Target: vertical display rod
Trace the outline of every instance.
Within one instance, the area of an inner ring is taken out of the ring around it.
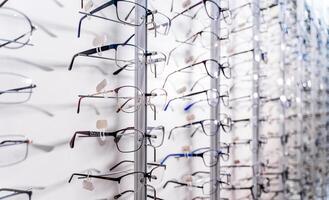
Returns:
[[[316,100],[317,98],[318,100],[317,93],[317,78],[318,80],[317,71],[317,62],[318,53],[316,48],[317,46],[317,42],[316,38],[317,36],[316,21],[313,0],[309,6],[311,6],[310,10],[313,20],[310,21],[311,33],[310,31],[311,40],[310,38],[311,48],[311,64],[310,68],[311,68],[310,72],[311,90],[311,120],[310,118],[311,124],[310,122],[311,128],[310,126],[311,134],[311,139],[310,143],[312,163],[317,163],[316,152],[315,140],[317,137],[318,133],[315,127],[317,120],[315,115],[317,107]],[[312,183],[311,192],[311,196],[314,200],[315,199],[317,195],[316,191],[318,191],[317,188],[318,185],[316,181],[316,172],[317,174],[315,165],[311,165],[311,179]]]
[[[253,56],[252,79],[252,154],[253,172],[254,174],[252,179],[253,187],[253,191],[255,200],[259,200],[259,187],[258,183],[259,177],[259,169],[260,165],[259,154],[259,70],[261,58],[261,53],[259,41],[260,39],[260,13],[259,0],[252,0],[253,26],[252,32],[253,36]]]
[[[286,17],[285,12],[287,11],[286,8],[286,1],[284,0],[279,0],[280,11],[279,12],[279,19],[281,23],[280,50],[280,69],[281,73],[282,81],[281,93],[282,97],[287,98],[286,93],[286,75],[285,77],[286,70],[285,63],[286,63],[285,59],[286,39]],[[286,125],[285,121],[286,117],[286,102],[281,102],[282,119],[281,124],[281,132],[282,136],[285,136],[286,132]],[[282,143],[282,153],[283,157],[286,156],[287,148],[285,143]],[[283,158],[281,165],[283,170],[286,170],[287,166],[286,160],[284,159]],[[283,191],[283,199],[287,199],[287,190],[285,189]],[[282,180],[282,188],[285,188],[286,185],[286,180]]]
[[[303,119],[303,108],[302,104],[303,100],[302,84],[303,78],[303,74],[304,64],[302,56],[304,51],[303,44],[303,34],[304,34],[302,25],[304,22],[304,0],[296,0],[297,8],[297,33],[299,42],[298,43],[298,58],[296,71],[297,73],[297,98],[296,97],[297,109],[296,111],[298,115],[296,126],[297,128],[297,138],[298,146],[302,146],[303,144],[303,125],[302,127]],[[300,153],[297,153],[297,158],[298,168],[297,166],[298,173],[298,177],[302,180],[303,177],[305,173],[304,174],[303,157],[302,152],[298,152]],[[304,195],[302,192],[300,195],[300,199],[304,199]],[[300,184],[301,188],[305,189],[304,188],[302,184]]]
[[[212,60],[213,59],[219,61],[220,55],[219,42],[216,37],[211,37],[210,41],[208,42],[211,42],[211,56],[210,54]],[[220,129],[218,129],[218,132],[212,136],[210,136],[210,145],[211,149],[216,149],[217,151],[220,147]],[[214,184],[217,184],[217,180],[219,179],[220,169],[220,160],[218,160],[218,164],[210,168],[210,176],[213,181]],[[215,33],[216,35],[220,35],[220,19],[216,20],[211,20],[211,32]],[[210,114],[210,118],[213,119],[219,119],[220,107],[219,102],[216,107],[211,107]],[[211,79],[210,85],[211,89],[215,89],[219,91],[220,93],[219,86],[220,82],[220,78],[218,76],[218,79]],[[211,200],[216,200],[220,199],[220,190],[218,185],[217,188],[216,192],[212,193],[210,197]],[[220,14],[218,9],[213,3],[212,5],[211,11],[213,14],[213,16],[219,16]],[[216,124],[212,124],[211,129],[212,132],[215,132],[217,129]],[[222,0],[216,0],[215,2],[220,6],[221,6],[220,1]],[[216,66],[212,66],[212,70],[216,69]],[[214,159],[214,156],[212,156],[212,159]],[[214,63],[211,64],[214,65]]]
[[[136,47],[135,54],[135,86],[138,87],[145,95],[147,92],[147,66],[146,59],[144,55],[141,56],[137,48]],[[143,20],[145,21],[140,26],[136,26],[135,31],[135,45],[145,50],[143,51],[147,53],[147,29],[146,25],[147,21],[147,15],[146,10],[139,8],[135,8],[135,18],[136,22]],[[140,108],[135,112],[134,118],[135,128],[141,131],[145,134],[147,129],[147,116],[146,101],[146,97],[144,94],[141,98],[136,92],[135,97],[135,105],[138,104]],[[144,136],[144,141],[140,140],[140,135],[136,133],[135,140],[135,145],[139,145],[142,141],[142,145],[139,150],[135,152],[134,157],[135,164],[134,166],[134,170],[140,172],[146,172],[147,153],[147,149],[145,137]],[[143,175],[137,174],[134,179],[134,200],[146,200],[147,195],[146,184],[146,180]],[[147,8],[147,0],[136,0],[135,2]]]

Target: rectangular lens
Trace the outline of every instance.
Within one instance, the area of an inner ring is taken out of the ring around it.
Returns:
[[[2,167],[12,165],[20,162],[26,159],[27,155],[28,144],[24,141],[26,140],[24,136],[18,136],[12,135],[14,136],[6,135],[2,135],[4,136],[0,136],[0,167]]]
[[[32,88],[24,89],[23,88],[31,86],[32,82],[32,80],[28,78],[18,74],[12,73],[0,73],[0,103],[14,104],[17,103],[23,103],[29,100],[31,96],[32,92]]]

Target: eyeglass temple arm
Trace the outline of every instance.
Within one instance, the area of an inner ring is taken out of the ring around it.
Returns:
[[[2,145],[6,143],[14,143],[12,142],[19,143],[26,143],[39,150],[46,152],[50,152],[56,147],[51,145],[45,145],[31,142],[33,141],[28,139],[27,139],[25,140],[6,140],[1,142],[0,145]]]
[[[200,128],[201,128],[203,127],[199,127],[197,128],[192,132],[190,136],[191,138],[195,136],[194,135],[198,132]]]
[[[129,67],[128,63],[127,65],[125,65],[122,67],[121,67],[117,70],[113,72],[113,75],[117,75],[122,71],[128,67]],[[144,56],[148,56],[148,54],[144,54]],[[155,79],[156,77],[156,72],[155,74]]]
[[[164,165],[165,162],[168,158],[173,157],[178,157],[176,158],[185,157],[191,157],[193,156],[189,156],[189,152],[188,154],[184,153],[176,153],[174,154],[169,154],[159,163],[162,165]]]
[[[18,92],[22,90],[31,89],[38,87],[34,84],[31,84],[31,85],[23,87],[16,88],[10,89],[4,91],[0,91],[0,95],[5,93],[14,92]]]
[[[136,161],[128,160],[124,160],[120,162],[115,165],[108,170],[111,171],[118,167],[119,166],[124,163],[133,163]],[[166,167],[166,165],[162,165],[157,163],[147,163],[147,165],[155,166],[162,167]]]
[[[206,75],[200,78],[196,81],[195,82],[192,86],[190,90],[192,93],[193,89],[197,86],[195,85],[198,85],[199,82],[204,79],[208,77],[208,75]]]
[[[168,141],[169,140],[174,130],[178,128],[183,128],[181,126],[177,126],[173,128],[172,128],[169,133],[168,137]]]
[[[171,102],[173,102],[175,100],[179,99],[179,96],[178,98],[174,98],[169,100],[167,104],[165,105],[164,110],[165,111],[167,111]]]
[[[210,172],[208,171],[197,171],[193,173],[192,172],[191,176],[195,176],[199,174],[210,174]]]
[[[250,118],[244,118],[246,119],[242,119],[232,120],[233,123],[244,122],[249,122],[250,120]]]
[[[86,98],[84,96],[80,96],[78,102],[77,111],[78,115],[80,112],[81,102],[83,98]]]
[[[87,56],[87,57],[91,55],[92,54],[93,54],[97,53],[101,51],[102,52],[118,48],[116,47],[123,44],[119,43],[118,44],[114,44],[106,45],[99,47],[90,49],[80,52],[76,54],[72,57],[71,62],[68,69],[69,71],[72,70],[73,65],[76,58],[76,57],[81,56]]]
[[[121,106],[117,108],[116,113],[119,113],[122,109],[123,111],[123,107],[129,102],[133,99],[135,98],[133,97],[131,98],[130,98],[124,102]]]
[[[195,63],[192,64],[187,66],[174,71],[167,75],[167,77],[166,77],[163,85],[162,88],[164,88],[167,81],[168,81],[169,77],[178,72],[180,72],[184,70],[192,67],[205,62],[207,60],[205,60]],[[170,54],[168,57],[168,63],[169,61]]]
[[[89,131],[79,131],[75,132],[69,143],[71,148],[74,148],[74,146],[77,134],[78,135],[83,135],[81,136],[77,136],[80,137],[100,137],[101,135],[108,136],[115,136],[116,134],[116,132],[105,132]]]
[[[130,160],[124,160],[120,162],[115,165],[108,170],[111,171],[113,170],[122,164],[127,163],[134,163],[134,161]]]
[[[70,183],[72,180],[74,176],[81,176],[77,178],[79,179],[92,178],[94,178],[106,180],[119,182],[120,178],[121,177],[116,178],[101,176],[89,175],[87,174],[73,173],[70,178],[68,182]]]
[[[4,0],[0,5],[0,7],[1,7],[8,2],[8,0]]]
[[[106,99],[104,98],[112,98],[110,99],[114,98],[118,98],[116,97],[109,97],[99,96],[94,96],[98,94],[96,94],[92,95],[79,95],[78,105],[77,107],[77,111],[78,115],[80,113],[81,103],[82,99],[87,98],[98,98],[98,99],[102,98]],[[107,92],[111,92],[113,91],[109,91]]]
[[[186,183],[182,183],[174,180],[170,180],[166,182],[163,186],[163,188],[166,188],[169,183],[172,183],[177,184],[181,186],[187,186],[187,184]]]
[[[184,107],[184,111],[187,111],[191,109],[191,106],[192,108],[195,104],[205,101],[207,101],[207,99],[202,99],[188,104]]]

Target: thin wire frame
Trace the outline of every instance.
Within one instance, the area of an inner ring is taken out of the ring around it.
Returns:
[[[21,135],[1,135],[0,138],[0,157],[4,156],[3,157],[0,161],[0,168],[2,167],[6,167],[10,166],[15,165],[24,161],[25,161],[28,155],[28,148],[30,141],[25,138],[25,136]],[[8,156],[12,157],[13,159],[16,153],[17,158],[10,161],[8,161]]]
[[[11,8],[5,7],[1,7],[0,5],[0,15],[1,17],[1,12],[4,12],[4,16],[19,20],[19,21],[23,20],[23,24],[26,24],[27,28],[27,30],[23,30],[26,32],[21,33],[17,33],[19,34],[13,37],[15,38],[0,38],[0,48],[17,49],[21,48],[27,45],[32,45],[28,42],[30,42],[33,32],[37,29],[36,28],[32,23],[31,19],[25,15],[25,14],[18,10]],[[4,3],[7,1],[3,2]],[[0,22],[1,24],[1,19]]]
[[[24,103],[30,100],[32,95],[33,90],[36,86],[31,79],[23,75],[15,73],[7,72],[0,72],[0,104],[17,104]]]

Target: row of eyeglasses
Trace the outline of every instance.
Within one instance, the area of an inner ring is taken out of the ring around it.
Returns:
[[[143,106],[149,107],[154,121],[160,121],[164,113],[170,115],[180,103],[187,103],[180,111],[189,112],[197,107],[206,105],[210,107],[214,107],[221,103],[228,106],[229,100],[229,88],[225,86],[220,87],[220,91],[216,89],[207,89],[197,90],[202,80],[216,79],[220,76],[231,78],[231,69],[228,62],[220,63],[216,60],[207,58],[193,61],[168,73],[164,79],[160,79],[166,71],[166,66],[172,63],[179,51],[187,46],[201,45],[201,49],[213,48],[209,39],[214,38],[221,40],[225,40],[228,34],[222,38],[216,34],[206,29],[197,32],[182,41],[168,53],[150,50],[146,51],[130,43],[134,35],[131,35],[125,42],[103,45],[103,41],[99,42],[100,46],[77,53],[73,57],[68,70],[73,70],[78,57],[82,56],[113,61],[117,68],[112,74],[116,76],[126,71],[135,71],[135,53],[136,49],[144,59],[151,72],[156,80],[164,80],[161,87],[153,89],[144,94],[141,89],[132,85],[124,85],[114,88],[107,88],[108,83],[105,79],[96,85],[96,92],[79,96],[77,113],[83,112],[80,108],[84,101],[100,99],[114,101],[116,105],[115,112],[132,113],[136,112]],[[73,173],[70,182],[75,177],[86,179],[85,188],[91,189],[90,179],[94,178],[112,181],[119,183],[119,193],[113,198],[131,198],[135,192],[139,192],[133,184],[136,173],[145,178],[140,183],[146,183],[147,199],[160,199],[159,190],[176,185],[180,187],[185,186],[199,188],[206,197],[215,192],[220,184],[229,184],[230,174],[221,173],[221,180],[215,180],[210,177],[209,171],[197,171],[187,176],[199,181],[197,185],[185,183],[173,179],[163,180],[167,167],[167,163],[171,162],[173,158],[190,158],[197,161],[201,161],[206,168],[216,166],[220,159],[229,160],[229,144],[223,144],[220,149],[212,149],[208,146],[200,147],[193,150],[185,150],[181,152],[168,153],[159,160],[156,152],[164,144],[166,129],[163,125],[148,127],[146,134],[132,126],[113,131],[107,131],[107,120],[98,120],[96,126],[99,131],[76,131],[69,144],[73,148],[78,138],[101,138],[112,137],[118,151],[122,153],[130,153],[138,151],[145,141],[147,146],[154,150],[153,161],[147,163],[148,172],[133,171],[132,167],[135,161],[131,160],[124,160],[112,167],[109,174],[96,175],[89,173]],[[194,4],[192,3],[170,18],[158,11],[150,10],[128,1],[111,1],[82,13],[84,15],[80,21],[78,31],[78,38],[81,34],[82,21],[88,16],[93,17],[101,17],[96,13],[113,5],[118,18],[100,18],[114,22],[138,27],[142,22],[136,22],[132,10],[139,6],[146,14],[145,18],[148,31],[154,32],[154,37],[161,37],[170,33],[172,25],[180,18],[184,18],[193,12],[195,16],[206,16],[208,20],[222,20],[228,23],[231,15],[228,8],[224,9],[214,1],[199,1]],[[168,140],[182,141],[182,138],[200,136],[200,134],[207,136],[217,135],[220,129],[228,133],[234,123],[228,115],[223,114],[219,119],[203,119],[197,120],[193,119],[184,124],[173,127],[169,130]],[[182,91],[171,98],[170,84],[183,73],[198,72],[203,75],[195,83],[193,88],[188,92]],[[209,9],[213,6],[219,10],[220,16],[211,16]],[[140,145],[135,145],[135,137],[137,133],[141,139]],[[146,105],[143,105],[142,97],[146,99]],[[211,130],[209,126],[215,126],[217,130]],[[197,196],[193,199],[203,198],[205,197]],[[125,173],[119,175],[117,171]],[[130,167],[124,167],[130,163]],[[107,53],[114,56],[110,57]]]
[[[296,26],[309,27],[313,23],[310,14],[304,23],[283,21],[277,16],[267,19],[267,14],[283,5],[275,2],[260,8],[261,13],[261,26],[265,27],[262,36],[269,34],[270,41],[265,42],[265,47],[259,55],[259,60],[265,66],[259,77],[264,83],[259,97],[264,113],[257,123],[265,129],[271,130],[273,126],[280,127],[284,122],[286,129],[282,132],[265,132],[259,139],[259,147],[264,153],[255,173],[255,165],[250,158],[239,159],[240,147],[249,146],[252,152],[252,139],[240,136],[240,132],[253,123],[251,117],[239,117],[233,118],[227,113],[231,112],[238,116],[240,107],[247,112],[251,109],[250,103],[252,94],[238,95],[245,80],[239,77],[241,67],[250,64],[255,49],[249,48],[241,51],[252,39],[237,43],[240,51],[234,52],[229,49],[227,55],[222,56],[220,60],[206,59],[199,61],[192,56],[187,65],[171,72],[165,77],[161,87],[153,89],[148,93],[143,93],[139,88],[132,85],[125,85],[114,88],[107,88],[107,80],[102,80],[96,87],[95,92],[85,95],[79,95],[77,112],[80,113],[82,103],[88,99],[110,99],[116,103],[116,112],[135,113],[142,105],[142,98],[146,98],[147,105],[152,109],[154,121],[163,112],[184,112],[191,113],[205,102],[210,108],[221,105],[226,113],[222,112],[217,119],[204,119],[196,120],[194,115],[184,124],[172,127],[168,133],[168,139],[179,142],[196,137],[201,133],[206,136],[212,136],[219,133],[231,133],[239,136],[226,136],[232,140],[219,143],[220,149],[212,149],[207,146],[194,149],[186,148],[181,152],[169,153],[158,162],[147,162],[148,173],[132,171],[134,160],[124,160],[113,166],[107,174],[98,174],[97,170],[88,170],[88,173],[73,173],[69,182],[76,176],[83,181],[84,188],[90,190],[95,189],[90,179],[98,179],[116,182],[119,186],[119,192],[114,198],[130,198],[135,191],[133,183],[136,174],[141,174],[149,184],[146,185],[149,199],[162,199],[157,195],[159,184],[163,189],[173,185],[177,188],[190,188],[201,191],[203,195],[192,197],[190,199],[209,199],[211,194],[219,189],[224,195],[223,199],[231,199],[242,194],[238,199],[257,199],[261,198],[280,199],[294,199],[302,196],[307,197],[313,193],[307,190],[307,186],[319,181],[323,184],[319,188],[326,186],[320,177],[326,168],[322,166],[315,170],[321,175],[316,179],[307,173],[314,165],[312,156],[320,158],[326,151],[323,133],[319,134],[315,140],[319,152],[313,153],[308,142],[296,145],[297,136],[302,134],[304,141],[312,137],[310,129],[315,118],[321,119],[316,128],[322,131],[327,130],[327,123],[323,120],[328,112],[321,112],[329,106],[325,98],[316,101],[317,105],[316,112],[311,110],[311,92],[311,78],[306,76],[301,83],[300,90],[306,97],[301,106],[295,90],[297,81],[288,79],[284,80],[292,83],[275,87],[270,76],[277,77],[275,73],[281,73],[275,67],[279,62],[268,48],[280,45],[269,32],[275,27],[286,35],[286,46],[285,73],[293,75],[298,69],[292,66],[301,58],[305,63],[311,64],[309,44],[309,38],[302,38],[306,51],[301,54],[297,51],[298,39],[293,30]],[[176,53],[185,46],[208,50],[217,46],[228,46],[233,39],[252,30],[252,12],[244,22],[239,14],[251,11],[252,6],[250,2],[229,9],[210,0],[203,0],[195,4],[187,3],[186,8],[170,18],[163,13],[145,8],[133,2],[122,0],[113,0],[97,6],[90,2],[80,1],[84,11],[79,12],[83,15],[79,23],[78,34],[80,38],[83,19],[93,17],[130,26],[139,26],[146,21],[149,31],[163,36],[170,33],[172,24],[182,16],[195,20],[204,15],[210,20],[220,20],[225,24],[220,36],[212,32],[207,28],[192,34],[171,50],[168,55],[158,51],[146,51],[130,43],[134,35],[130,36],[125,42],[106,45],[104,40],[97,41],[97,47],[80,52],[74,55],[68,69],[72,70],[77,57],[82,56],[113,61],[117,68],[112,75],[117,75],[125,71],[134,71],[136,48],[140,51],[139,55],[145,59],[155,78],[159,79],[168,64],[174,62]],[[118,151],[122,153],[130,153],[138,151],[143,143],[134,146],[136,134],[154,150],[154,161],[156,161],[156,150],[163,145],[166,133],[164,126],[148,126],[146,134],[132,126],[109,132],[107,120],[97,120],[96,125],[97,131],[76,131],[70,141],[70,147],[75,148],[78,139],[95,138],[102,140],[112,137]],[[211,179],[209,171],[196,171],[182,177],[181,180],[171,179],[163,183],[163,179],[168,163],[173,158],[201,158],[204,167],[213,167],[220,163],[221,172],[218,180]],[[5,159],[0,160],[2,166],[13,165],[26,159],[29,145],[49,153],[53,146],[36,144],[21,136],[4,136],[0,143],[7,153]],[[11,73],[3,73],[0,75],[7,78],[9,83],[29,83],[25,85],[7,85],[0,93],[4,103],[22,103],[29,100],[35,87],[27,77]],[[176,91],[180,95],[169,98],[168,85],[175,81],[174,77],[184,73],[199,72],[202,76],[193,81],[189,90],[185,88]],[[220,77],[227,79],[216,89],[195,90],[201,87],[204,80],[215,79]],[[97,14],[109,7],[115,8],[116,18],[109,18]],[[298,172],[296,161],[299,155],[307,155],[303,161],[304,169],[302,176]],[[289,1],[286,5],[287,14],[296,15],[296,1]],[[146,17],[137,22],[133,10],[137,7],[145,11]],[[220,15],[214,17],[208,9],[214,6],[218,8]],[[279,159],[283,158],[288,162],[283,164],[270,155],[283,153]],[[13,193],[31,198],[31,193],[17,190]],[[16,39],[12,39],[3,46],[23,44]],[[302,119],[306,124],[301,133],[296,126]],[[315,92],[320,96],[329,94],[325,87]],[[250,183],[257,174],[257,191]],[[284,87],[293,94],[277,94]],[[181,110],[174,110],[180,102],[186,103]],[[286,112],[284,116],[273,111],[283,108]],[[209,43],[210,38],[216,38],[219,43],[213,44]],[[251,77],[251,72],[247,71],[242,77]],[[249,175],[240,177],[242,169]],[[322,44],[327,42],[318,37],[318,43]],[[298,113],[298,108],[304,109],[302,116]],[[269,145],[277,146],[273,149],[266,149]],[[17,156],[8,156],[8,151]],[[230,81],[234,84],[223,84]],[[218,129],[212,130],[213,125]]]

